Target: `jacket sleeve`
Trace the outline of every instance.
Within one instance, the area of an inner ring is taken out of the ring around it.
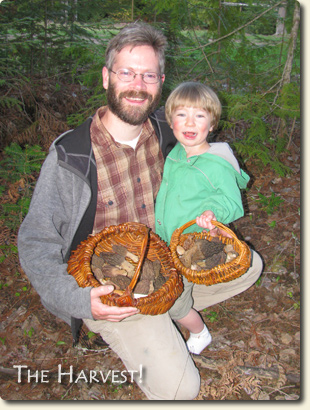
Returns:
[[[225,224],[232,222],[238,219],[244,215],[244,211],[241,192],[237,180],[238,176],[236,177],[237,173],[229,171],[226,167],[222,167],[213,180],[214,188],[212,195],[208,196],[202,204],[201,213],[207,210],[213,211],[217,220]]]
[[[85,211],[90,195],[88,185],[78,176],[73,174],[64,168],[58,166],[56,150],[52,150],[49,154],[44,163],[34,191],[29,211],[20,228],[18,236],[18,249],[21,266],[39,295],[44,306],[54,314],[70,324],[70,317],[85,318],[92,318],[90,303],[90,288],[80,288],[74,278],[67,273],[67,265],[65,261],[65,256],[68,251],[82,215]]]

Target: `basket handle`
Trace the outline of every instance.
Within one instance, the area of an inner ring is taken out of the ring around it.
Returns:
[[[211,222],[214,226],[219,228],[229,234],[235,239],[238,240],[238,239],[235,233],[230,229],[229,228],[218,221],[214,220],[211,221]],[[196,219],[194,219],[186,223],[176,230],[177,238],[179,238],[183,231],[196,223]]]
[[[127,289],[129,289],[131,293],[132,292],[138,280],[140,273],[141,267],[143,263],[149,238],[149,234],[150,228],[147,228],[146,226],[146,233],[144,237],[142,242],[140,256],[135,272],[131,281]]]
[[[140,258],[139,259],[135,272],[132,279],[130,283],[126,289],[121,296],[117,297],[117,302],[118,306],[134,306],[134,301],[132,297],[133,290],[137,282],[139,277],[140,271],[145,255],[149,238],[149,236],[150,228],[149,228],[145,226],[146,233],[142,241]]]

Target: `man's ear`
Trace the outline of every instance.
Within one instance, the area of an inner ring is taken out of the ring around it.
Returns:
[[[102,70],[103,86],[104,89],[108,89],[109,79],[109,72],[107,68],[107,67],[104,66]]]

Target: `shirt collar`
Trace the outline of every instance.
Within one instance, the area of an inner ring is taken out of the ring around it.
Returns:
[[[100,143],[100,139],[103,137],[105,138],[105,142],[111,145],[113,144],[114,146],[119,147],[122,145],[120,142],[116,142],[113,137],[102,123],[102,118],[105,114],[107,110],[107,106],[103,106],[98,109],[95,114],[93,118],[93,123],[92,125],[95,132],[92,133],[97,143]],[[141,134],[138,142],[136,148],[146,140],[153,134],[154,130],[151,123],[149,118],[143,125]]]
[[[199,158],[200,157],[199,155],[195,155],[188,158],[187,157],[186,151],[184,147],[179,143],[178,142],[179,147],[178,154],[178,158],[180,162],[185,162],[192,166],[193,165],[194,165]]]

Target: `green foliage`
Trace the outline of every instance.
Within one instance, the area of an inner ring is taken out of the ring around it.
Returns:
[[[233,142],[232,144],[241,158],[243,158],[243,162],[247,162],[251,157],[259,161],[261,165],[262,171],[266,166],[270,166],[279,176],[284,176],[290,173],[290,168],[286,166],[281,162],[280,158],[276,156],[273,152],[272,147],[268,147],[264,144],[257,145],[256,142],[250,142],[245,138],[242,140]]]
[[[13,97],[4,96],[0,96],[0,107],[3,108],[7,108],[9,109],[14,107],[18,109],[18,111],[21,111],[21,103],[17,98]]]
[[[81,25],[77,20],[80,12],[86,8],[86,2],[80,0],[76,2],[72,0],[66,1],[29,0],[25,1],[20,0],[5,6],[1,16],[2,31],[0,33],[0,38],[2,45],[0,52],[1,67],[9,67],[21,74],[34,75],[42,74],[49,75],[59,75],[63,72],[76,72],[76,65],[84,67],[92,63],[92,54],[95,44],[93,40],[94,32]],[[96,4],[102,3],[97,0]]]
[[[293,308],[295,310],[299,310],[300,308],[300,301],[296,301],[294,298],[293,292],[291,291],[287,291],[287,296],[294,301]]]
[[[248,29],[248,32],[252,34],[272,35],[276,32],[277,14],[277,9],[274,9],[269,13],[263,16],[260,19],[253,22]],[[251,7],[243,7],[243,13],[246,18],[250,20],[253,19],[253,15],[257,15],[261,13],[266,8],[271,4],[265,0],[260,0],[260,2],[252,2]]]
[[[27,332],[26,328],[24,331],[24,335],[27,337],[31,338],[33,336],[34,332],[34,328],[32,326]]]
[[[93,332],[91,331],[90,330],[87,334],[88,338],[90,339],[94,337],[95,336],[97,335]]]
[[[20,224],[27,213],[29,208],[32,193],[35,181],[32,177],[33,173],[38,172],[46,155],[38,145],[30,147],[27,144],[24,149],[15,143],[13,143],[4,149],[4,159],[0,163],[0,178],[4,181],[4,185],[1,186],[0,195],[3,196],[6,194],[6,190],[12,184],[20,182],[17,192],[18,192],[18,196],[14,199],[10,201],[3,201],[1,205],[1,214],[0,218],[8,228],[15,230]]]
[[[268,224],[270,227],[271,229],[272,227],[272,229],[276,227],[277,223],[275,220],[273,221]]]
[[[4,159],[0,163],[0,177],[10,182],[17,182],[20,178],[30,176],[33,172],[37,172],[40,170],[43,160],[45,159],[46,153],[42,151],[41,147],[39,145],[31,146],[26,145],[24,149],[16,143],[12,143],[12,144],[4,149]]]
[[[218,313],[214,311],[212,311],[207,315],[205,316],[208,317],[211,323],[215,322],[219,320],[218,315]]]
[[[266,196],[260,193],[258,193],[259,199],[256,201],[261,204],[262,208],[268,215],[272,215],[280,206],[284,201],[280,196],[277,196],[273,191],[270,197],[266,197]]]
[[[1,2],[0,65],[0,108],[18,113],[26,111],[20,85],[34,80],[35,76],[56,78],[57,85],[65,82],[79,83],[90,97],[83,110],[69,116],[68,121],[69,126],[76,126],[106,101],[102,88],[101,71],[104,61],[104,53],[108,40],[129,21],[141,19],[162,29],[168,40],[169,48],[167,53],[166,76],[161,104],[165,103],[167,96],[178,83],[189,80],[200,81],[209,85],[219,94],[223,105],[222,128],[233,135],[235,148],[244,161],[252,157],[257,158],[264,166],[269,165],[282,176],[288,171],[278,157],[287,147],[288,136],[278,135],[278,120],[299,125],[300,112],[300,42],[298,38],[290,84],[280,87],[288,47],[289,35],[278,37],[274,35],[278,16],[278,7],[272,9],[278,0],[247,1],[245,6],[236,6],[217,0],[137,0],[133,1],[91,0],[91,8],[89,0],[52,0],[17,0]],[[290,32],[295,1],[287,0],[285,27]]]
[[[274,112],[274,114],[281,118],[286,119],[291,118],[291,119],[295,118],[300,119],[300,90],[298,84],[294,83],[290,83],[283,86],[280,92],[280,95],[277,101],[277,106]]]
[[[13,254],[17,255],[18,253],[17,247],[15,245],[11,244],[8,245],[4,244],[2,245],[0,245],[0,263],[2,263],[8,256]],[[0,289],[2,288],[2,284],[1,283]],[[7,284],[3,285],[6,286],[7,286]]]

